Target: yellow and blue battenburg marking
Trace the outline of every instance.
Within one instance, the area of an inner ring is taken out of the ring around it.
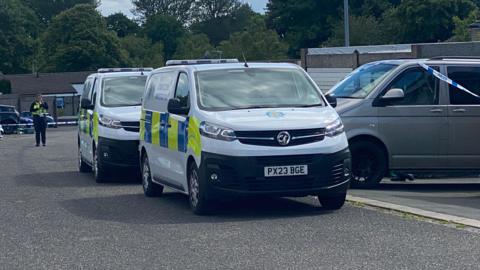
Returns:
[[[191,118],[187,117],[185,121],[180,121],[170,116],[170,113],[162,113],[150,111],[144,111],[142,114],[142,118],[140,134],[140,139],[150,144],[170,149],[170,150],[182,152],[186,153],[189,145],[189,123],[191,122]],[[190,145],[196,145],[200,143],[198,143]],[[196,155],[198,151],[194,151]]]

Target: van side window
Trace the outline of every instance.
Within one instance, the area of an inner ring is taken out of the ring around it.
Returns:
[[[475,94],[480,95],[480,67],[448,67],[447,69],[449,78],[456,82]],[[456,105],[476,105],[480,104],[480,99],[451,85],[449,85],[450,103]]]
[[[190,88],[188,76],[186,73],[180,73],[179,75],[175,93],[175,98],[176,98],[181,101],[180,102],[183,108],[184,107],[189,107],[189,92]]]
[[[90,92],[92,84],[92,79],[87,79],[85,83],[83,88],[83,92],[81,98],[84,99],[88,99],[90,95]]]
[[[414,68],[405,71],[395,79],[387,89],[391,89],[398,88],[404,90],[405,98],[397,101],[393,101],[389,103],[390,106],[401,105],[435,105],[439,104],[439,80],[422,68]]]
[[[160,106],[161,102],[158,101],[164,100],[164,101],[168,100],[170,92],[172,88],[175,83],[176,76],[176,72],[165,72],[157,73],[152,75],[149,80],[146,88],[145,101],[145,108],[152,110],[161,110]]]

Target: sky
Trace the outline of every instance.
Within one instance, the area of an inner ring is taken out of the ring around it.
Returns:
[[[100,12],[105,16],[107,16],[113,13],[121,12],[130,17],[133,16],[131,12],[132,6],[132,0],[101,0],[101,5],[99,8]],[[249,3],[254,11],[258,12],[263,13],[266,6],[267,0],[241,0],[244,2]]]

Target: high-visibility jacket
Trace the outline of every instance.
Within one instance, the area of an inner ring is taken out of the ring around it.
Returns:
[[[31,112],[33,116],[38,116],[42,117],[46,115],[44,114],[47,114],[48,110],[48,104],[45,102],[41,103],[36,101],[31,104],[30,111]]]

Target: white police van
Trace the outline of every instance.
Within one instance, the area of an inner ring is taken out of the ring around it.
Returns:
[[[154,70],[148,77],[142,105],[142,115],[140,123],[140,151],[143,189],[146,196],[157,196],[162,194],[165,185],[189,196],[190,205],[194,213],[201,214],[209,211],[213,201],[228,196],[246,195],[277,196],[318,196],[321,204],[328,209],[338,209],[343,206],[350,178],[350,155],[347,141],[340,118],[308,75],[299,67],[293,64],[241,63],[234,59],[220,60],[172,60],[167,62],[167,67]]]
[[[80,172],[88,172],[93,170],[96,182],[102,182],[107,180],[111,170],[118,168],[130,168],[134,170],[138,170],[139,121],[141,112],[141,100],[145,88],[145,84],[148,74],[154,69],[150,68],[121,68],[116,69],[99,69],[97,73],[90,75],[85,81],[83,93],[81,97],[78,124],[78,162]]]

